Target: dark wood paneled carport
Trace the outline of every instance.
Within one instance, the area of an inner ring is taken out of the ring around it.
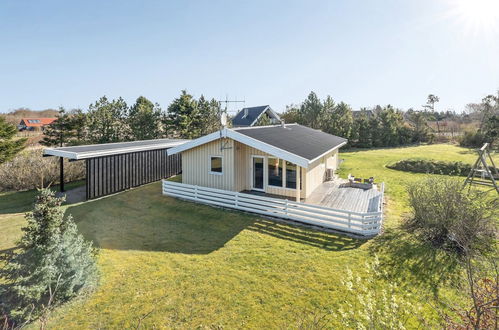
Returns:
[[[91,199],[104,196],[173,176],[180,173],[182,168],[180,154],[167,155],[168,149],[186,142],[186,140],[159,139],[155,140],[80,146],[44,149],[44,156],[58,156],[62,159],[67,157],[71,161],[85,161],[86,169],[86,198]],[[61,191],[64,191],[64,174],[63,163],[61,160]]]

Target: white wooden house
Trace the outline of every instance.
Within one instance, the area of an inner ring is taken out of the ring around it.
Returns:
[[[380,232],[383,216],[382,208],[383,192],[383,183],[379,188],[360,189],[341,184],[340,180],[327,181],[338,167],[338,150],[347,143],[346,139],[296,124],[234,128],[226,128],[167,150],[169,155],[181,154],[182,162],[182,183],[163,180],[163,194],[197,202],[292,220],[367,236],[375,235]]]
[[[182,153],[182,183],[232,191],[258,191],[273,195],[285,196],[299,200],[308,198],[313,191],[324,182],[326,175],[335,171],[338,167],[338,149],[347,143],[346,139],[329,134],[297,124],[279,124],[281,125],[226,129],[204,136],[168,150],[168,154]]]

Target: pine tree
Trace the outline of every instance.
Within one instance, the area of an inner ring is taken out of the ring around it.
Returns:
[[[420,111],[415,111],[410,108],[407,112],[407,116],[409,121],[413,128],[412,141],[415,142],[426,142],[432,140],[432,136],[429,131],[429,128],[427,122],[428,117],[426,112]]]
[[[368,148],[372,147],[373,142],[372,141],[370,125],[370,120],[367,112],[364,108],[354,122],[354,127],[353,131],[355,131],[357,136],[355,146],[362,148]]]
[[[10,160],[18,153],[25,148],[26,138],[20,139],[14,139],[16,134],[17,130],[15,126],[7,122],[3,116],[0,116],[0,164]]]
[[[95,282],[97,278],[97,270],[95,260],[95,251],[92,247],[92,243],[84,240],[82,236],[78,234],[76,226],[71,216],[64,218],[64,209],[60,207],[65,198],[56,198],[53,191],[46,189],[42,189],[37,197],[33,211],[26,215],[27,225],[23,230],[24,234],[20,242],[20,251],[15,253],[10,257],[6,266],[0,270],[0,278],[5,279],[7,284],[0,289],[0,308],[7,312],[10,318],[17,322],[33,320],[40,316],[46,309],[61,303],[75,296],[85,288],[90,288]]]
[[[220,106],[219,102],[214,99],[208,101],[202,94],[197,103],[197,110],[199,114],[199,132],[201,136],[211,133],[218,130],[220,126],[220,121],[219,117],[220,113]]]
[[[149,100],[142,96],[137,98],[135,104],[130,109],[128,118],[129,128],[130,126],[131,139],[136,140],[146,140],[159,138],[161,135],[160,125],[161,127],[161,110],[158,104],[154,104]]]
[[[93,104],[90,105],[87,115],[88,121],[88,138],[91,143],[101,143],[118,142],[126,140],[130,135],[128,126],[126,123],[128,108],[125,101],[121,97],[116,100],[110,101],[104,96]]]
[[[69,143],[69,142],[73,136],[72,131],[73,128],[71,119],[69,115],[63,107],[60,107],[58,115],[56,120],[46,127],[44,131],[44,137],[42,141],[40,141],[41,144],[47,146],[63,146]]]
[[[180,97],[176,98],[169,106],[167,120],[168,132],[171,137],[192,139],[200,136],[200,117],[197,105],[197,102],[192,95],[188,94],[186,90],[182,90]]]
[[[272,124],[271,118],[265,113],[263,113],[258,119],[254,126],[267,126]]]
[[[301,117],[300,108],[299,106],[291,104],[286,106],[286,110],[279,117],[287,123],[295,123],[304,124]]]
[[[315,93],[311,92],[308,96],[306,100],[301,105],[299,113],[300,113],[301,124],[317,129],[321,128],[321,124],[324,118],[323,105],[321,101]]]
[[[346,103],[342,102],[336,105],[335,105],[329,119],[328,125],[325,131],[331,134],[339,136],[347,139],[351,139],[352,129],[353,123],[352,112],[349,106]]]
[[[86,139],[87,119],[87,115],[80,109],[75,109],[70,112],[70,119],[73,132],[73,140],[71,141],[71,145],[84,144]]]

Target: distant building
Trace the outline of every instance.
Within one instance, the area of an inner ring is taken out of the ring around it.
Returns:
[[[358,118],[363,114],[364,114],[368,117],[366,118],[370,118],[374,116],[374,112],[371,110],[352,110],[352,116],[354,119]]]
[[[265,106],[260,106],[244,108],[238,112],[232,120],[232,125],[235,127],[242,127],[257,126],[258,122],[262,117],[266,117],[266,121],[271,125],[280,123],[281,120],[277,113],[272,110],[269,105],[263,105]]]
[[[27,130],[32,131],[38,129],[43,130],[44,126],[48,125],[58,119],[56,118],[22,118],[18,126],[19,131]]]

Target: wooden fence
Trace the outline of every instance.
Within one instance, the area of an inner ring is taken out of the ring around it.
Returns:
[[[345,210],[339,210],[316,205],[282,199],[274,198],[224,190],[209,188],[163,180],[163,194],[179,198],[217,206],[224,207],[281,218],[288,219],[300,222],[357,234],[365,236],[373,236],[380,232],[383,216],[382,210],[383,192],[381,196],[380,206],[378,212],[361,213]]]

